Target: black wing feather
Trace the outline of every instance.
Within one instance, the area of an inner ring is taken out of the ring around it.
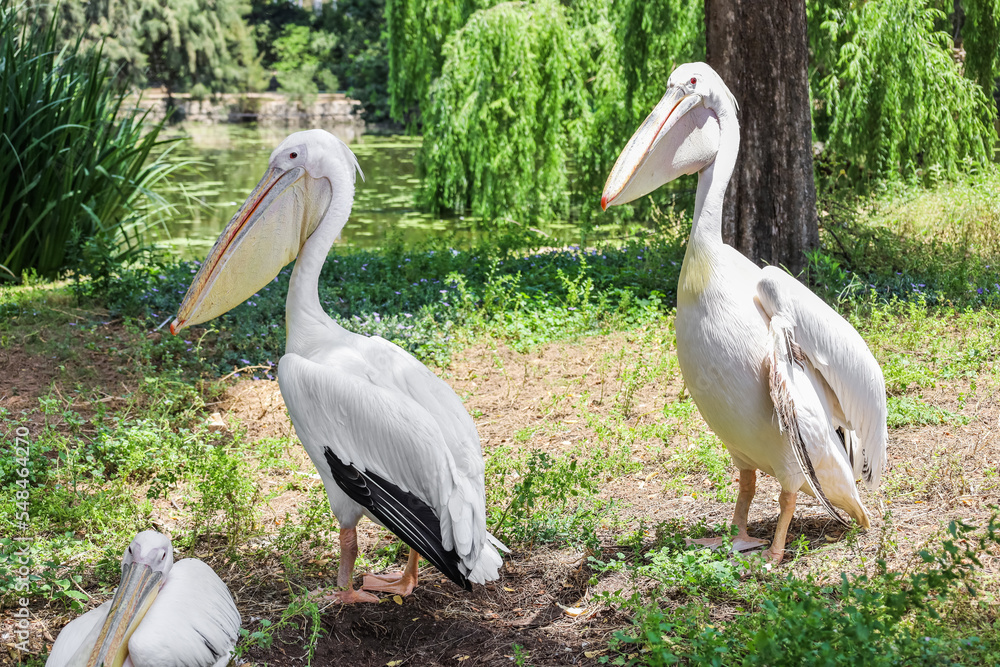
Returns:
[[[328,446],[325,450],[325,457],[337,484],[349,497],[367,510],[405,543],[424,557],[453,581],[466,590],[472,590],[471,584],[459,567],[461,560],[454,549],[446,550],[442,543],[440,521],[429,505],[413,494],[402,490],[398,486],[371,472],[362,472],[352,465],[343,463]]]

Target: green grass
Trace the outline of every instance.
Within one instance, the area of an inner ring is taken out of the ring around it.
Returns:
[[[921,426],[931,424],[964,424],[969,422],[967,417],[961,416],[944,409],[924,403],[918,399],[904,396],[905,397],[889,397],[887,401],[888,413],[887,425],[890,429],[908,425]]]
[[[880,301],[923,301],[931,306],[968,307],[996,306],[1000,301],[1000,172],[991,166],[956,183],[943,183],[933,188],[893,184],[872,196],[861,198],[841,192],[830,193],[821,204],[821,249],[810,257],[810,279],[824,297],[832,301],[844,296],[856,297],[873,289]]]
[[[844,581],[764,576],[755,565],[685,549],[679,537],[709,531],[704,522],[682,521],[650,528],[601,493],[602,485],[630,474],[657,488],[731,503],[734,492],[730,459],[686,395],[644,406],[642,398],[679,384],[671,311],[683,245],[669,234],[641,242],[581,250],[546,250],[501,239],[453,250],[444,241],[406,250],[397,244],[380,251],[339,251],[330,257],[321,279],[321,298],[329,312],[352,331],[385,336],[440,367],[469,342],[487,343],[513,402],[517,400],[519,369],[505,369],[500,346],[529,354],[547,343],[615,332],[622,342],[598,359],[586,374],[603,379],[598,391],[567,383],[540,402],[541,419],[507,435],[511,443],[486,450],[488,525],[509,545],[527,550],[540,545],[589,549],[594,582],[622,576],[623,585],[597,602],[631,618],[603,658],[614,664],[802,664],[878,663],[873,650],[911,664],[996,664],[998,621],[959,587],[980,577],[972,565],[931,544],[931,561],[902,572],[852,570]],[[29,474],[34,596],[55,611],[80,608],[79,590],[112,590],[122,548],[155,517],[168,516],[179,554],[223,557],[243,577],[255,559],[267,561],[294,603],[285,614],[246,628],[245,646],[265,646],[288,622],[314,629],[315,613],[300,593],[325,581],[337,559],[337,533],[322,486],[290,437],[249,438],[238,426],[229,433],[211,433],[204,422],[225,389],[216,379],[236,368],[278,361],[284,346],[283,312],[289,269],[234,312],[180,338],[150,331],[173,313],[197,267],[189,262],[123,269],[118,283],[102,293],[89,283],[0,288],[0,344],[46,358],[59,382],[24,413],[0,415],[12,427],[33,420]],[[813,257],[813,284],[859,329],[885,370],[891,427],[965,423],[978,390],[992,388],[1000,325],[991,300],[970,287],[987,280],[986,262],[951,263],[952,247],[889,244],[867,258],[923,253],[907,260],[941,278],[942,290],[904,290],[899,276],[853,257],[849,273],[832,246]],[[928,498],[937,488],[966,493],[961,457],[943,448],[887,473],[884,496],[889,503]],[[100,403],[85,353],[98,350],[130,379],[127,387],[114,387],[114,402]],[[0,457],[0,535],[14,534],[19,468]],[[562,415],[571,411],[595,434],[556,454],[533,444],[565,431]],[[401,557],[400,542],[392,540],[363,552],[357,567],[387,568]],[[0,602],[8,605],[15,592],[7,574],[15,544],[0,539]],[[944,541],[959,550],[985,536],[958,526]],[[953,392],[958,407],[943,410],[925,399],[936,386]],[[301,493],[293,510],[271,511],[271,503],[287,492]],[[804,556],[809,545],[803,539],[789,546],[794,558]],[[267,368],[240,373],[267,379],[275,374]],[[859,213],[858,230],[877,224]],[[973,196],[956,187],[939,196]],[[873,281],[857,288],[862,269]],[[914,591],[933,600],[922,607]]]
[[[648,596],[608,594],[608,603],[629,609],[634,615],[634,628],[616,634],[611,643],[612,653],[600,659],[606,665],[663,665],[686,664],[731,665],[994,665],[1000,656],[1000,623],[978,604],[975,574],[982,566],[979,555],[1000,543],[1000,525],[995,514],[987,526],[978,528],[953,521],[937,548],[920,550],[920,563],[907,572],[889,572],[881,561],[874,574],[842,575],[839,582],[823,582],[811,576],[747,579],[740,574],[750,563],[711,551],[689,551],[672,544],[652,551],[637,560],[621,557],[609,563],[591,560],[599,571],[628,570],[635,577],[656,582]],[[689,595],[680,606],[657,604],[658,597],[676,597],[678,588]],[[721,620],[714,615],[713,604],[723,603],[736,612]]]

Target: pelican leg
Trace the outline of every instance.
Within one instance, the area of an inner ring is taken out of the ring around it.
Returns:
[[[748,516],[750,504],[755,494],[756,484],[756,469],[740,469],[739,492],[734,512],[733,523],[738,527],[738,534],[732,543],[732,551],[742,552],[767,544],[767,541],[750,537],[747,531]],[[686,539],[687,544],[696,544],[715,549],[722,545],[724,538],[718,537],[714,538]]]
[[[754,468],[745,470],[740,470],[739,491],[735,509],[733,522],[738,527],[738,534],[733,542],[732,550],[742,552],[765,545],[768,541],[750,537],[747,529],[749,508],[752,500],[755,496],[757,472]]]
[[[407,565],[402,573],[387,575],[365,575],[362,589],[397,594],[403,596],[410,595],[418,583],[418,570],[419,554],[411,548],[409,554]]]
[[[770,561],[772,565],[777,565],[781,562],[787,537],[787,533],[795,508],[797,491],[788,491],[782,490],[779,496],[779,505],[780,511],[777,525],[774,537],[771,546],[765,553],[766,558]]]
[[[340,528],[340,561],[337,584],[342,590],[320,596],[323,600],[345,604],[360,602],[378,602],[378,598],[361,590],[354,590],[352,583],[354,566],[357,555],[357,540],[355,528]]]

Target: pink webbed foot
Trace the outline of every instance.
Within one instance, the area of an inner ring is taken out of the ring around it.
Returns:
[[[724,538],[720,537],[716,537],[712,538],[699,538],[695,539],[691,538],[685,538],[685,545],[696,545],[709,548],[714,550],[719,548],[723,545]]]
[[[374,591],[405,596],[410,595],[416,586],[417,582],[415,577],[407,577],[405,572],[401,573],[382,575],[375,575],[371,574],[365,575],[362,589],[368,591]]]
[[[747,535],[740,535],[732,539],[730,549],[733,552],[743,552],[758,548],[768,544],[768,540],[763,540],[750,537]],[[725,541],[724,537],[716,537],[712,538],[686,539],[685,543],[689,545],[697,545],[713,549],[718,549],[722,547]]]
[[[315,601],[320,602],[343,604],[366,603],[378,603],[379,599],[375,596],[362,590],[356,590],[352,588],[330,592],[322,590],[315,591],[311,596]]]
[[[403,572],[397,574],[377,575],[369,574],[364,577],[363,589],[405,596],[411,594],[418,582],[418,570],[419,554],[411,549],[409,555],[407,565]]]

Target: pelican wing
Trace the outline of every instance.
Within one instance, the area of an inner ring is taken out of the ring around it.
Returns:
[[[823,384],[819,389],[828,405],[831,418],[850,461],[855,478],[861,477],[871,491],[877,489],[887,460],[887,413],[884,378],[881,369],[862,338],[850,324],[795,278],[775,267],[765,267],[757,287],[757,295],[763,309],[772,321],[772,337],[781,328],[781,338],[775,344],[787,346],[786,356],[793,362],[796,355],[801,355],[822,378]]]
[[[461,403],[448,386],[401,349],[399,356],[377,341],[363,347],[363,363],[359,365],[359,354],[328,355],[323,365],[289,352],[279,363],[279,384],[297,433],[315,462],[327,461],[324,479],[332,478],[345,493],[457,583],[468,588],[468,578],[479,583],[494,578],[501,561],[485,525],[485,496],[482,458],[473,424],[471,438],[456,413],[457,409],[471,422]],[[454,402],[440,401],[441,384]]]
[[[479,436],[474,422],[461,400],[449,385],[429,369],[400,347],[380,337],[375,336],[363,340],[365,344],[364,352],[366,361],[378,371],[369,375],[371,381],[386,389],[400,391],[412,399],[430,415],[441,430],[444,441],[460,473],[476,483],[484,495],[483,482],[485,468]]]
[[[197,559],[185,559],[175,562],[157,597],[129,641],[129,656],[136,667],[223,667],[229,662],[232,650],[237,642],[241,619],[229,590],[210,566]]]

